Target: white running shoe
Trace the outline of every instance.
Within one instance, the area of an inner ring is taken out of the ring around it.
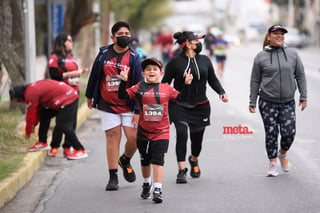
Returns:
[[[277,163],[275,162],[270,162],[269,167],[269,169],[267,175],[269,177],[275,177],[279,175],[278,166],[277,168]]]
[[[282,155],[279,151],[278,156],[278,158],[280,161],[282,169],[284,172],[289,172],[290,170],[290,164],[289,162],[286,154]]]

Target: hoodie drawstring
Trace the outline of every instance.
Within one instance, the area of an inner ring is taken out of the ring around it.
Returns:
[[[286,53],[283,47],[281,47],[283,53],[286,61],[287,61],[287,58]]]
[[[270,50],[271,50],[270,53],[270,63],[272,64],[273,63],[272,56],[274,48],[273,49],[270,45],[269,47],[265,49]],[[288,61],[287,58],[287,56],[284,48],[282,47],[280,47],[284,55],[286,61]]]

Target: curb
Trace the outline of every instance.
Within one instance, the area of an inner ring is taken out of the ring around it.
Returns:
[[[28,152],[24,158],[23,162],[23,166],[18,171],[14,173],[9,177],[0,182],[0,209],[15,196],[22,187],[30,181],[33,176],[39,169],[43,160],[44,160],[47,154],[47,151],[37,151],[35,152]],[[78,127],[84,122],[91,112],[88,108],[85,102],[78,110],[78,114],[77,121]],[[51,141],[51,137],[48,137],[48,141]]]

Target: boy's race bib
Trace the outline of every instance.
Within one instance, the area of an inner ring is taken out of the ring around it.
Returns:
[[[143,107],[143,117],[145,121],[158,121],[162,120],[163,114],[163,105],[161,104],[144,104]]]

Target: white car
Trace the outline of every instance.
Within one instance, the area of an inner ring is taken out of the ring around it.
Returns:
[[[308,45],[308,37],[304,34],[300,33],[298,29],[296,28],[287,28],[288,32],[289,33],[285,34],[285,44],[289,47],[295,47],[300,48],[304,47]]]

